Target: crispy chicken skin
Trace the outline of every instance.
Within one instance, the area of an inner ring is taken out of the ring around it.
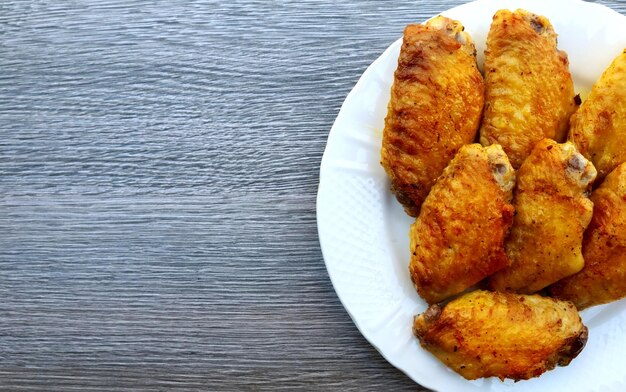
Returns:
[[[593,206],[587,195],[591,185],[596,177],[596,171],[592,164],[579,153],[572,143],[559,144],[550,139],[544,139],[538,143],[517,173],[517,184],[514,194],[514,204],[516,212],[510,236],[505,245],[511,265],[493,275],[489,282],[491,288],[500,291],[513,291],[525,294],[533,293],[565,277],[580,271],[584,264],[581,248],[583,234],[591,219]]]
[[[515,173],[501,147],[495,144],[486,148],[476,144],[463,146],[437,181],[422,206],[421,213],[410,229],[410,247],[412,254],[409,270],[417,291],[430,304],[438,302],[463,291],[494,272],[506,266],[508,262],[504,250],[504,242],[513,219],[514,210],[511,204],[512,191],[515,181]]]
[[[477,67],[474,44],[470,36],[463,31],[464,27],[457,21],[439,16],[422,25],[410,25],[406,27],[393,85],[385,123],[381,153],[381,163],[391,180],[391,189],[410,216],[417,216],[421,205],[428,194],[432,185],[461,146],[473,142],[479,125],[484,101],[483,79]]]
[[[474,291],[450,302],[442,308],[438,305],[431,305],[425,313],[415,317],[413,331],[423,347],[452,369],[469,380],[485,377],[494,377],[522,380],[536,377],[558,365],[566,367],[583,349],[587,339],[587,329],[583,324],[574,305],[568,302],[546,297],[482,291]]]
[[[562,142],[566,136],[569,118],[577,108],[573,83],[568,67],[568,59],[565,53],[557,49],[557,35],[547,18],[519,9],[514,12],[503,10],[496,12],[487,38],[487,48],[485,52],[485,86],[486,94],[484,115],[480,133],[480,141],[482,145],[501,144],[515,170],[519,168],[536,143],[544,138],[550,138]]]
[[[591,199],[594,204],[594,210],[593,217],[584,237],[583,244],[583,254],[585,261],[585,266],[582,271],[551,286],[550,291],[555,297],[570,300],[580,309],[609,302],[626,297],[626,163],[623,163],[608,175],[600,187],[593,192]]]
[[[624,50],[605,71],[593,87],[588,98],[582,105],[578,112],[571,118],[570,140],[575,143],[580,152],[593,162],[598,171],[598,180],[600,181],[610,172],[621,163],[626,161],[626,50]]]

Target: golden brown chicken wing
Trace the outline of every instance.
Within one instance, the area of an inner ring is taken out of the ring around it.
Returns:
[[[544,138],[551,138],[561,142],[565,138],[570,117],[577,107],[572,79],[568,67],[568,59],[565,53],[557,49],[557,35],[547,18],[519,9],[517,11],[501,10],[495,14],[487,40],[487,48],[485,52],[485,87],[486,91],[485,110],[480,135],[480,142],[484,145],[501,144],[515,169],[519,168],[536,143]]]
[[[433,187],[422,206],[422,211],[410,229],[410,246],[412,254],[410,265],[410,274],[418,292],[429,303],[435,303],[461,292],[496,271],[506,266],[508,262],[504,250],[504,242],[513,219],[514,210],[511,204],[515,173],[501,147],[497,145],[483,147],[477,144],[463,146]]]
[[[536,145],[532,152],[517,173],[517,184],[514,195],[514,204],[516,213],[510,237],[506,244],[506,252],[511,262],[510,266],[494,274],[490,279],[490,288],[500,291],[514,291],[528,294],[538,291],[562,278],[580,271],[584,263],[581,252],[582,236],[591,219],[593,208],[593,204],[586,195],[596,175],[593,165],[581,155],[571,143],[559,144],[550,139],[544,139]]]
[[[462,145],[472,143],[478,128],[483,107],[484,95],[483,79],[476,65],[475,48],[472,40],[459,22],[439,16],[422,25],[410,25],[406,27],[391,94],[385,125],[381,154],[381,163],[391,179],[392,191],[410,216],[416,216],[433,183]]]
[[[616,58],[593,87],[591,93],[580,109],[571,119],[570,140],[575,143],[580,152],[592,161],[598,171],[598,180],[600,181],[610,172],[621,163],[626,161],[626,50]]]
[[[574,305],[569,302],[533,295],[524,295],[475,291],[451,301],[443,309],[438,305],[431,305],[427,311],[414,319],[413,331],[423,347],[456,372],[470,380],[485,377],[509,378],[519,380],[536,377],[558,365],[567,366],[583,348],[587,339],[587,328],[583,325]]]
[[[594,204],[594,213],[590,224],[585,234],[583,244],[583,254],[585,261],[585,268],[577,274],[558,282],[550,288],[550,292],[558,298],[570,300],[580,309],[609,302],[626,297],[626,163],[623,163],[608,175],[600,187],[593,192],[591,199]]]

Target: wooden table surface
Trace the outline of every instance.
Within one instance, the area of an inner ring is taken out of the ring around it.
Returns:
[[[315,214],[319,166],[329,130],[342,102],[365,68],[398,36],[406,23],[420,21],[463,1],[257,1],[167,1],[103,0],[63,1],[1,1],[0,7],[0,390],[84,391],[101,390],[315,390],[336,391],[421,390],[414,382],[387,363],[359,333],[337,298],[325,269],[318,242]],[[625,14],[625,2],[601,1]]]

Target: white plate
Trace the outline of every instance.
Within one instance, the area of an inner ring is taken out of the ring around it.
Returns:
[[[330,133],[322,162],[317,207],[318,230],[322,249],[328,271],[338,296],[360,331],[381,353],[387,360],[421,385],[440,391],[508,390],[525,391],[626,391],[626,302],[622,301],[582,312],[583,319],[589,328],[589,338],[586,349],[567,367],[560,367],[532,380],[514,383],[509,380],[502,382],[494,378],[469,382],[457,375],[420,347],[411,330],[413,316],[425,310],[426,304],[415,292],[408,275],[409,253],[408,229],[412,222],[389,191],[389,181],[379,163],[382,132],[389,94],[401,42],[397,40],[367,69],[346,99]],[[570,67],[578,91],[587,91],[610,63],[626,46],[626,18],[606,7],[577,0],[480,0],[445,11],[443,15],[460,20],[475,40],[481,63],[487,33],[495,10],[523,8],[549,17],[559,36],[559,48],[569,53]],[[397,26],[399,35],[405,26]]]

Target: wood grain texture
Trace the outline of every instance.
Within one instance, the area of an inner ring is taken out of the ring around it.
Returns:
[[[186,2],[117,0],[60,2],[34,1],[1,1],[0,7],[0,390],[128,391],[133,390],[334,390],[339,391],[416,390],[416,385],[384,360],[359,333],[337,299],[326,272],[317,238],[315,207],[319,165],[328,132],[342,102],[364,69],[399,35],[407,22],[421,21],[462,1],[335,2],[330,0],[286,1],[194,1]],[[618,11],[626,12],[624,2],[603,1]]]

